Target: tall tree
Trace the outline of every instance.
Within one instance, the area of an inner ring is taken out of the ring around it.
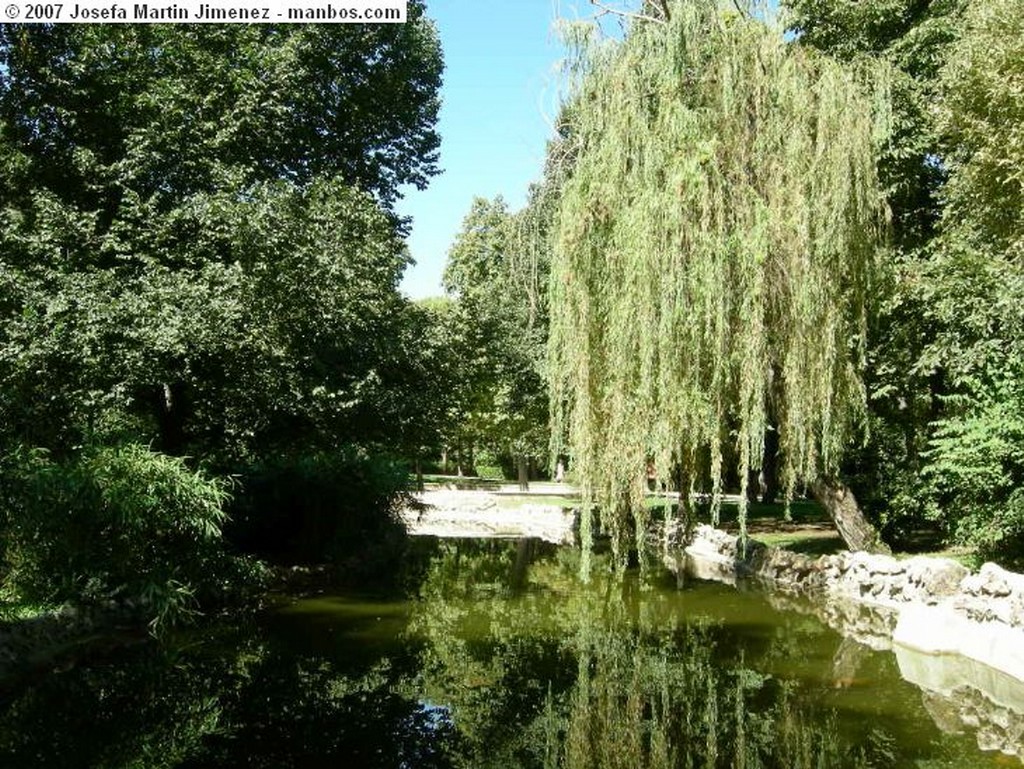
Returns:
[[[5,289],[0,324],[3,437],[67,452],[91,437],[127,432],[174,454],[219,452],[238,458],[273,445],[334,445],[340,440],[383,440],[388,435],[381,391],[403,378],[390,350],[402,335],[404,306],[396,285],[409,258],[398,237],[403,226],[390,208],[402,184],[423,185],[437,170],[436,120],[441,66],[438,39],[419,2],[412,2],[408,25],[262,26],[13,26],[0,28],[0,270]]]
[[[1024,551],[1024,325],[1024,137],[1024,4],[1019,0],[973,0],[964,13],[961,38],[951,49],[941,72],[937,118],[949,180],[943,191],[945,209],[932,256],[920,269],[917,287],[926,316],[936,330],[925,344],[919,366],[942,370],[946,388],[942,411],[931,425],[924,475],[929,514],[943,522],[956,540],[980,546],[984,553],[1019,559]]]
[[[871,441],[854,458],[868,502],[895,536],[936,524],[955,540],[981,545],[992,555],[1019,547],[1024,518],[1021,505],[1022,470],[1016,458],[1021,442],[1021,316],[1020,225],[1021,197],[1019,136],[1021,92],[1019,4],[956,0],[925,2],[875,0],[854,4],[830,0],[791,0],[791,22],[800,42],[845,58],[881,57],[894,67],[893,132],[879,164],[892,210],[896,250],[880,292],[886,298],[875,321],[867,380],[871,410]]]
[[[338,176],[390,206],[404,183],[422,187],[437,170],[438,135],[435,131],[441,66],[439,41],[418,0],[411,3],[409,25],[88,25],[11,25],[0,27],[0,106],[4,135],[14,142],[27,161],[21,170],[34,183],[21,193],[39,186],[56,191],[63,201],[76,201],[113,218],[126,191],[167,204],[191,193],[280,178],[303,186],[322,176]],[[4,184],[8,195],[19,188]]]
[[[925,349],[939,328],[932,306],[934,293],[929,268],[942,214],[942,191],[948,172],[935,106],[941,98],[940,70],[949,49],[961,33],[964,0],[867,0],[855,4],[839,0],[788,0],[785,18],[799,45],[810,47],[842,60],[854,62],[869,58],[886,62],[892,77],[892,129],[879,157],[879,174],[892,215],[892,252],[883,262],[877,290],[880,299],[876,313],[869,320],[869,353],[865,379],[868,393],[870,437],[864,446],[850,453],[847,463],[851,483],[870,509],[885,525],[887,535],[896,539],[922,526],[922,501],[928,496],[921,480],[932,423],[941,417],[949,387],[946,372]]]
[[[865,408],[862,379],[867,302],[886,219],[874,168],[887,104],[884,80],[785,44],[779,31],[748,16],[721,11],[715,2],[672,2],[668,23],[634,22],[623,44],[592,47],[570,111],[576,158],[562,192],[552,264],[550,361],[555,429],[568,439],[583,486],[585,510],[596,499],[621,557],[631,517],[639,539],[644,535],[644,470],[648,457],[664,470],[675,464],[689,477],[703,451],[708,453],[716,498],[720,492],[724,456],[735,455],[742,484],[762,460],[766,429],[777,429],[787,495],[802,481],[817,485],[851,547],[876,547],[876,535],[856,508],[833,474]]]
[[[501,453],[507,453],[516,463],[521,488],[528,486],[530,464],[544,454],[547,437],[547,399],[541,372],[545,329],[542,300],[538,294],[539,276],[544,269],[527,249],[536,241],[529,235],[532,224],[528,210],[512,216],[501,198],[490,201],[476,198],[450,251],[445,274],[445,286],[455,296],[460,329],[458,336],[465,351],[464,440],[478,443]]]

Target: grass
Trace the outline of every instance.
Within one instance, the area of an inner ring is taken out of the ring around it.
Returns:
[[[791,502],[788,519],[784,503],[765,504],[758,502],[748,503],[747,528],[751,538],[771,547],[781,548],[813,557],[837,553],[847,549],[823,507],[813,500],[795,500]],[[738,528],[738,502],[728,501],[722,504],[720,516],[721,527],[731,532]],[[698,505],[698,519],[709,523],[710,516],[708,505]]]
[[[787,550],[811,556],[817,556],[833,554],[845,550],[845,545],[837,533],[824,531],[809,532],[797,530],[792,532],[770,532],[755,534],[752,538],[768,546]]]
[[[748,502],[747,519],[749,525],[755,521],[774,521],[797,524],[802,523],[830,523],[830,519],[826,511],[817,502],[810,500],[794,500],[790,505],[790,519],[786,520],[785,505],[780,502],[769,504],[758,502]],[[725,500],[721,505],[720,518],[723,525],[728,525],[736,522],[738,518],[738,502]],[[710,503],[704,502],[697,505],[699,519],[709,517]]]

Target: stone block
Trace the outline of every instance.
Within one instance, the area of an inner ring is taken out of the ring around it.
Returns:
[[[955,595],[960,589],[961,581],[969,575],[969,570],[958,562],[948,559],[919,556],[904,561],[906,581],[915,588],[910,597],[931,603]]]

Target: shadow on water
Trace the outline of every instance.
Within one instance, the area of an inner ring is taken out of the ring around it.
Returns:
[[[980,750],[971,729],[936,721],[934,691],[904,681],[893,653],[877,652],[833,631],[811,615],[773,608],[760,593],[694,580],[681,585],[667,573],[612,578],[599,562],[589,586],[578,583],[578,553],[535,541],[417,541],[420,580],[403,599],[333,595],[289,601],[255,621],[241,621],[123,650],[118,657],[84,664],[3,693],[0,717],[0,767],[567,767],[980,767],[1015,759]]]

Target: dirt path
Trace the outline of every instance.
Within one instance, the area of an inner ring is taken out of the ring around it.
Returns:
[[[444,537],[518,538],[533,537],[556,543],[571,543],[573,539],[573,526],[574,516],[572,512],[554,504],[525,504],[513,507],[498,504],[498,495],[487,491],[439,489],[419,493],[413,506],[402,511],[401,516],[411,534]]]

